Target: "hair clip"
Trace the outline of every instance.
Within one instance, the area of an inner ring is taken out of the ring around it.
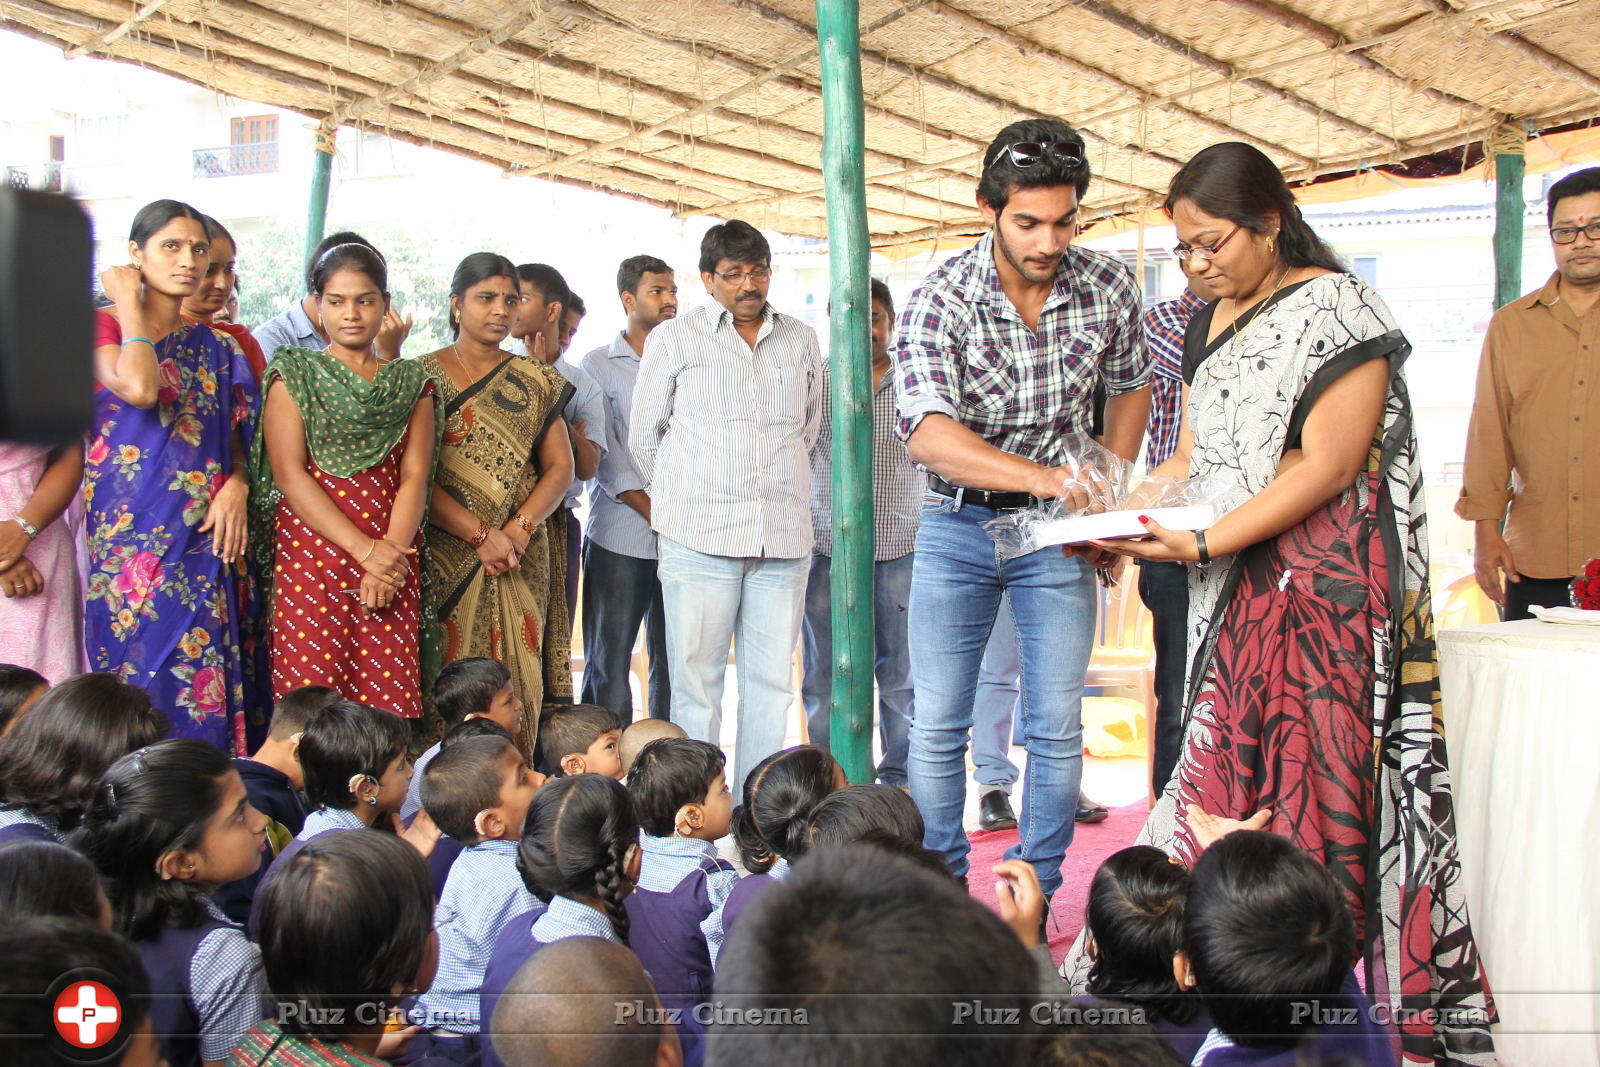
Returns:
[[[148,751],[148,746],[137,749],[134,753],[132,761],[135,769],[138,773],[143,773],[148,769],[145,761],[145,757]]]
[[[108,807],[113,815],[116,813],[117,802],[114,785],[107,783],[106,789],[107,793]]]

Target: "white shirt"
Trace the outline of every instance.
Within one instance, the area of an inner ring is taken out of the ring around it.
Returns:
[[[809,452],[819,433],[823,404],[818,337],[809,326],[766,305],[754,348],[737,333],[729,310],[709,300],[656,327],[649,336],[635,388],[628,441],[651,495],[652,525],[657,533],[701,553],[730,557],[803,558],[812,550]]]
[[[641,362],[623,333],[618,332],[609,345],[594,349],[583,358],[581,368],[597,383],[604,397],[608,446],[603,452],[596,477],[590,484],[588,538],[610,552],[639,559],[657,559],[656,536],[645,517],[620,499],[625,492],[646,490],[646,485],[627,443],[635,385]]]

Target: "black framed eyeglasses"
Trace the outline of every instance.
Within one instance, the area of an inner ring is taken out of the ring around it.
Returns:
[[[768,280],[771,276],[771,269],[767,267],[759,267],[748,272],[742,271],[717,272],[717,276],[727,284],[737,286],[742,285],[747,278],[759,284]]]
[[[1228,242],[1243,227],[1236,225],[1230,232],[1214,245],[1206,246],[1202,245],[1196,246],[1181,243],[1173,247],[1172,252],[1179,261],[1186,264],[1192,260],[1205,264],[1214,259]]]
[[[1600,242],[1600,218],[1582,227],[1567,227],[1553,228],[1549,231],[1552,242],[1559,245],[1574,244],[1580,231],[1591,241]]]
[[[992,166],[1003,157],[1008,157],[1012,165],[1020,169],[1028,169],[1041,163],[1048,157],[1072,168],[1084,164],[1083,144],[1076,140],[1058,140],[1048,142],[1026,141],[1006,144],[986,166]]]

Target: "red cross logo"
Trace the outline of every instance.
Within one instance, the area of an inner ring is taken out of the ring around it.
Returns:
[[[77,1048],[90,1049],[97,1048],[112,1040],[118,1031],[122,1016],[118,998],[108,987],[98,982],[85,980],[71,983],[57,996],[53,1006],[53,1014],[57,1033],[69,1044]]]

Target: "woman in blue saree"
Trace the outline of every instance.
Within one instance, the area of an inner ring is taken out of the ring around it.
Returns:
[[[112,672],[145,689],[172,720],[171,736],[202,738],[231,754],[248,754],[265,734],[263,649],[256,632],[258,613],[246,550],[249,444],[256,426],[259,392],[244,354],[232,337],[180,316],[181,301],[202,283],[210,250],[199,212],[175,200],[149,204],[134,218],[129,247],[133,266],[112,267],[101,278],[115,313],[98,312],[96,327],[96,412],[85,460],[88,557],[84,642],[92,670]]]

